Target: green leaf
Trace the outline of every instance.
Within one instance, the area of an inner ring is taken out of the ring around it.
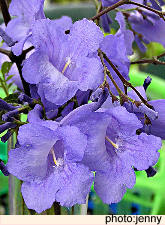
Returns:
[[[11,75],[7,77],[6,82],[8,81],[13,77],[15,76],[13,75]]]
[[[10,70],[13,63],[11,62],[5,62],[2,64],[1,71],[2,72],[4,79],[5,77],[5,75],[9,73]]]
[[[19,93],[17,92],[18,93],[8,94],[10,95],[5,98],[4,97],[4,101],[6,101],[8,103],[18,103],[18,99]]]
[[[8,85],[8,89],[10,89],[10,88],[13,84],[13,82],[12,82]]]

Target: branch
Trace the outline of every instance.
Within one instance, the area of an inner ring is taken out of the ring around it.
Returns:
[[[157,55],[157,59],[158,59],[165,56],[165,53],[160,54],[158,57]]]
[[[0,48],[0,53],[1,53],[8,56],[11,61],[11,62],[16,63],[20,76],[24,89],[26,95],[31,96],[30,94],[30,90],[29,85],[24,79],[22,73],[22,63],[26,56],[26,53],[30,51],[32,49],[30,48],[25,50],[25,53],[24,50],[20,56],[16,56],[10,51]]]
[[[7,25],[11,19],[11,16],[10,16],[6,2],[6,0],[0,0],[0,5],[4,20],[6,27]]]
[[[11,51],[0,48],[0,53],[1,53],[8,56],[9,58],[12,53]]]
[[[127,4],[132,4],[138,6],[142,8],[144,8],[155,13],[156,14],[165,21],[164,15],[165,13],[161,11],[157,10],[145,5],[135,2],[128,0],[120,0],[120,1],[113,5],[109,7],[107,7],[107,8],[100,12],[95,16],[90,19],[93,20],[93,21],[97,19],[103,15],[113,10],[122,5]]]
[[[161,11],[157,10],[150,7],[136,2],[130,1],[125,3],[126,4],[132,4],[146,9],[153,12],[158,15],[159,15],[159,17],[163,19],[165,22],[164,13]]]
[[[102,11],[100,12],[89,20],[93,20],[93,21],[99,18],[103,15],[109,12],[122,5],[127,4],[125,3],[130,1],[128,0],[120,0],[120,1],[109,7],[108,7]]]
[[[156,65],[165,65],[165,62],[160,61],[153,57],[153,59],[145,59],[137,61],[131,62],[131,64],[144,64],[148,63]]]
[[[34,46],[32,46],[28,48],[24,50],[23,51],[24,56],[25,55],[30,52],[30,51],[34,49]]]
[[[160,58],[165,56],[165,53],[163,53],[159,55],[154,57],[151,59],[144,59],[132,62],[130,63],[133,64],[141,64],[150,63],[156,65],[165,65],[165,62],[159,61],[159,57]]]
[[[126,87],[130,87],[131,89],[135,91],[135,92],[144,104],[149,108],[153,109],[153,106],[152,106],[148,103],[146,99],[144,99],[142,95],[138,92],[134,86],[132,86],[132,84],[125,79],[116,67],[106,55],[103,51],[102,53],[104,58],[109,64],[116,73],[120,79]]]

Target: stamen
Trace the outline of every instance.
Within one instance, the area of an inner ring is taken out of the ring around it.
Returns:
[[[68,60],[63,69],[62,71],[63,75],[64,73],[68,67],[71,63],[71,60],[69,56],[68,59]]]
[[[52,147],[51,152],[53,156],[53,160],[56,166],[58,166],[58,164],[54,151]]]
[[[106,136],[105,139],[111,144],[112,144],[114,148],[119,149],[119,146],[112,141]]]

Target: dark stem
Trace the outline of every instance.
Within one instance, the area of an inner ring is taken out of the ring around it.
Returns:
[[[25,94],[29,96],[31,96],[30,91],[29,85],[24,79],[22,73],[22,64],[23,60],[20,58],[21,59],[19,62],[19,57],[17,61],[16,59],[16,63],[20,76],[23,86]]]
[[[29,96],[29,97],[31,96],[30,91],[29,85],[24,79],[22,73],[22,66],[23,68],[22,64],[25,59],[26,56],[23,51],[22,54],[20,56],[16,56],[11,52],[10,56],[9,57],[11,61],[16,63],[20,76],[23,86],[25,94]]]
[[[54,204],[54,214],[57,215],[61,215],[61,207],[59,203],[55,202],[54,202],[53,206]]]
[[[164,20],[165,20],[164,15],[165,14],[161,11],[157,10],[145,5],[135,2],[128,0],[120,0],[120,1],[109,7],[108,7],[102,11],[98,13],[98,14],[91,18],[92,21],[93,19],[93,21],[97,19],[103,15],[113,10],[122,5],[127,4],[132,4],[138,6],[142,8],[144,8],[155,13],[155,14],[159,15],[159,17],[163,19]]]
[[[33,49],[33,46],[29,48],[25,50],[24,50],[20,56],[16,56],[10,51],[0,48],[0,53],[7,55],[11,61],[11,62],[16,63],[20,76],[23,86],[26,96],[27,94],[30,97],[31,96],[30,91],[29,85],[24,79],[22,73],[22,64],[24,59],[25,61],[26,54]]]
[[[7,25],[11,19],[11,17],[9,13],[7,5],[6,0],[0,0],[0,5],[4,20],[6,27]]]
[[[148,63],[156,65],[165,65],[165,62],[162,62],[155,58],[151,59],[144,59],[132,62],[130,63],[133,64],[144,64]]]
[[[150,7],[136,2],[130,1],[125,3],[126,4],[132,4],[146,9],[153,12],[158,15],[159,15],[159,17],[163,19],[164,20],[165,20],[164,15],[165,14],[161,11],[154,9]]]
[[[142,64],[149,63],[157,65],[159,64],[160,65],[165,65],[165,62],[159,61],[160,58],[165,56],[165,53],[163,53],[159,55],[154,57],[151,59],[144,59],[132,62],[130,63],[133,64]]]
[[[24,50],[23,51],[24,56],[25,55],[34,49],[34,46],[32,46],[28,48]]]
[[[129,2],[129,0],[120,0],[120,1],[109,7],[108,7],[102,11],[98,13],[98,14],[91,18],[92,21],[93,19],[93,21],[99,18],[106,13],[107,13],[124,4],[127,2]]]
[[[136,89],[132,84],[125,79],[116,67],[106,55],[103,51],[102,53],[103,53],[104,60],[105,59],[116,73],[120,79],[126,87],[130,87],[131,89],[135,91],[135,92],[144,104],[149,108],[153,109],[153,107],[148,103],[146,99],[143,98],[143,97]]]
[[[3,49],[4,48],[0,48],[0,53],[1,53],[8,56],[9,58],[11,54],[11,51]]]
[[[165,56],[165,53],[160,54],[158,57],[157,55],[157,59],[158,59]]]

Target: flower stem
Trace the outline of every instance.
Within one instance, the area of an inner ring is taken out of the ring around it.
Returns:
[[[11,17],[9,13],[7,5],[6,0],[0,0],[0,5],[4,20],[6,27],[7,25],[11,19]]]

